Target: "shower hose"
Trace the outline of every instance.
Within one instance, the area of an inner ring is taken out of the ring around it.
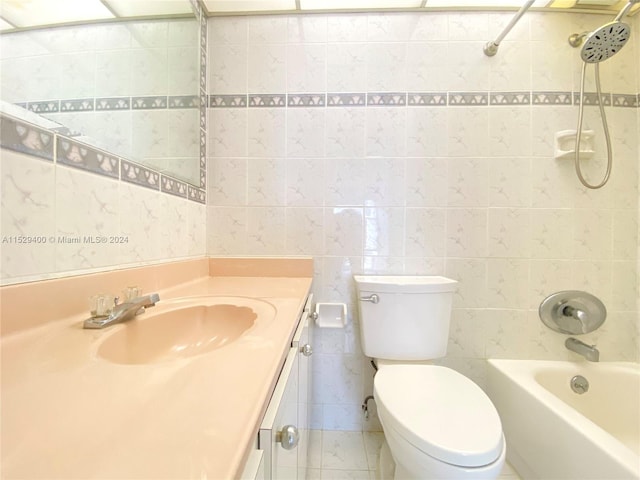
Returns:
[[[589,183],[584,177],[581,170],[579,153],[580,147],[582,128],[584,104],[584,92],[585,78],[587,63],[583,62],[581,79],[579,103],[579,110],[575,150],[575,167],[576,173],[581,183],[586,187],[590,189],[598,189],[604,186],[608,181],[611,173],[612,165],[612,151],[610,135],[602,99],[600,78],[599,67],[599,63],[595,63],[595,76],[598,104],[602,121],[605,136],[607,151],[607,166],[605,175],[601,182],[595,185]]]

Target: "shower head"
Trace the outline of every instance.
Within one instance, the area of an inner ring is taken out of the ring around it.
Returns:
[[[631,29],[628,24],[618,21],[613,21],[600,27],[588,35],[585,40],[581,50],[581,57],[584,62],[589,63],[598,63],[606,60],[614,55],[626,44],[630,37]]]
[[[581,55],[582,60],[587,63],[598,63],[608,59],[617,53],[628,41],[631,33],[631,29],[629,25],[621,21],[624,17],[631,9],[634,4],[640,3],[640,0],[629,0],[625,7],[620,11],[613,21],[602,26],[591,32],[587,32],[580,34],[574,34],[569,37],[570,46],[577,47],[582,44]]]

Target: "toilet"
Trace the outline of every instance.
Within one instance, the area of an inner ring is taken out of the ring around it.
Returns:
[[[374,380],[374,396],[386,440],[380,452],[377,478],[384,480],[496,479],[499,475],[505,462],[506,446],[498,413],[487,395],[472,380],[449,368],[430,364],[429,361],[446,355],[453,294],[456,288],[456,281],[441,276],[379,276],[357,275],[355,279],[358,298],[362,347],[365,355],[374,359],[378,368]]]

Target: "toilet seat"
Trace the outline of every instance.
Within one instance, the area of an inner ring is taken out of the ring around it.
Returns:
[[[452,369],[430,365],[407,365],[397,364],[385,366],[378,371],[374,379],[374,392],[380,416],[384,418],[383,424],[387,424],[408,442],[423,452],[445,463],[465,467],[481,467],[495,462],[505,449],[500,419],[496,410],[489,398],[475,383]]]

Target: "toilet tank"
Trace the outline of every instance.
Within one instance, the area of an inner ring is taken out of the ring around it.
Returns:
[[[453,294],[456,289],[457,281],[439,276],[381,276],[355,275],[355,279],[358,298],[361,339],[364,355],[373,358],[395,360],[425,360],[439,358],[446,355]]]

